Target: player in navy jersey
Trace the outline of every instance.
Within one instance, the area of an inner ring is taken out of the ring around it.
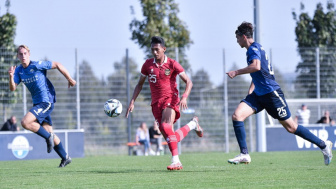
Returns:
[[[73,86],[77,83],[70,75],[63,65],[57,62],[43,61],[30,61],[30,51],[28,47],[24,45],[20,45],[17,50],[17,56],[21,63],[18,67],[14,66],[10,67],[8,72],[9,74],[9,86],[11,91],[14,91],[20,82],[24,83],[30,92],[33,100],[33,106],[27,114],[22,118],[21,124],[24,128],[33,132],[46,139],[47,147],[47,152],[50,153],[53,148],[62,159],[59,167],[64,167],[71,162],[71,159],[65,151],[59,138],[53,133],[52,122],[50,115],[54,107],[54,103],[56,102],[56,96],[54,88],[52,84],[46,76],[49,69],[58,69],[68,81],[68,87]]]
[[[259,112],[265,109],[274,118],[279,120],[279,121],[287,131],[301,137],[306,140],[316,145],[321,149],[324,156],[325,165],[329,165],[332,158],[332,145],[331,141],[324,141],[318,138],[307,129],[301,125],[296,124],[291,117],[291,114],[282,91],[275,79],[273,70],[269,60],[262,46],[253,40],[253,27],[251,23],[243,22],[235,32],[238,44],[243,48],[247,48],[247,67],[226,73],[231,79],[239,75],[246,74],[250,74],[252,78],[252,81],[246,98],[242,100],[234,112],[232,116],[234,130],[240,149],[240,154],[234,158],[227,161],[232,164],[246,163],[250,163],[251,159],[248,153],[246,141],[246,135],[244,125],[244,120],[251,115]]]

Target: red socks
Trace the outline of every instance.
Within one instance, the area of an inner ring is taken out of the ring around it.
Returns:
[[[178,155],[178,150],[177,143],[181,141],[187,135],[190,130],[189,126],[187,125],[179,129],[175,132],[173,130],[173,126],[167,123],[161,123],[159,128],[163,135],[164,136],[165,136],[170,150],[172,154],[172,156]]]
[[[186,125],[177,130],[175,132],[176,137],[178,142],[182,141],[185,136],[187,136],[188,132],[189,134],[190,129],[188,125]]]

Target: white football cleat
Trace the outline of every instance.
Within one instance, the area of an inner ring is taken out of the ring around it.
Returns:
[[[196,117],[195,115],[192,120],[193,121],[196,123],[195,131],[198,136],[198,137],[202,137],[203,135],[203,130],[199,124],[198,119],[197,115]]]
[[[167,166],[167,170],[179,170],[183,169],[183,167],[181,163],[182,162],[178,162],[174,163],[170,164],[172,165]]]
[[[250,158],[249,154],[244,154],[240,153],[242,154],[237,155],[235,158],[231,159],[228,160],[228,163],[233,164],[238,164],[242,163],[245,164],[249,164],[251,161],[251,156]]]
[[[332,142],[328,140],[329,141],[325,141],[326,146],[325,149],[322,149],[322,152],[324,156],[324,159],[325,165],[329,165],[331,161],[333,156],[332,154],[332,150],[333,144]]]

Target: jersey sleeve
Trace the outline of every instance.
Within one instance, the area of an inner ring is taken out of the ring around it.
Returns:
[[[261,54],[258,48],[254,47],[253,46],[251,50],[249,50],[248,55],[248,62],[252,62],[252,60],[256,59],[261,60]]]
[[[19,68],[18,66],[15,70],[14,75],[14,81],[17,85],[18,84],[22,81],[21,80],[19,73]]]
[[[177,74],[183,73],[181,72],[184,72],[184,68],[176,61],[173,62],[174,66],[174,70],[178,73]]]
[[[38,63],[36,65],[37,69],[40,70],[48,70],[52,68],[52,62],[50,61],[38,61]]]
[[[146,63],[146,61],[142,66],[141,71],[141,75],[146,76],[148,75],[147,71],[146,67],[147,69]]]

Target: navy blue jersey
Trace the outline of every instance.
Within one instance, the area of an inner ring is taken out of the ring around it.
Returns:
[[[250,74],[252,78],[252,81],[255,87],[254,92],[259,96],[272,92],[280,88],[278,84],[275,80],[274,73],[270,62],[262,46],[258,43],[255,42],[251,44],[246,53],[247,57],[247,62],[249,66],[252,63],[254,59],[256,59],[260,60],[261,65],[261,69],[259,71],[251,73]]]
[[[30,92],[33,100],[33,104],[38,104],[42,102],[48,102],[52,103],[56,102],[55,92],[54,88],[52,84],[46,76],[47,74],[47,70],[52,68],[52,62],[48,61],[31,61],[29,65],[25,68],[21,65],[19,65],[15,70],[14,77],[14,81],[17,85],[18,83],[23,82]]]

